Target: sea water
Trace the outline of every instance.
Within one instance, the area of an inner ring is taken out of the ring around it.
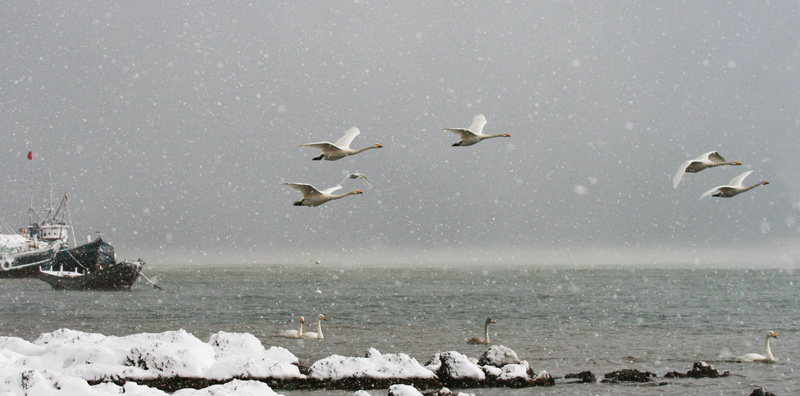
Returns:
[[[362,356],[371,346],[383,353],[406,353],[424,364],[436,353],[454,350],[476,358],[488,347],[466,344],[468,337],[483,336],[483,321],[489,316],[497,322],[489,327],[492,344],[510,347],[536,371],[545,370],[556,377],[588,370],[601,379],[605,373],[628,368],[654,372],[660,377],[670,371],[687,372],[695,361],[707,361],[720,371],[731,371],[729,378],[656,380],[665,386],[586,384],[529,389],[463,389],[477,395],[747,395],[759,385],[779,395],[800,393],[798,325],[800,321],[800,274],[790,270],[608,268],[600,269],[571,269],[534,267],[338,268],[334,265],[267,266],[263,265],[236,266],[221,264],[212,266],[152,266],[144,271],[164,289],[158,290],[141,278],[131,292],[58,291],[35,279],[0,280],[0,335],[34,340],[40,334],[62,328],[120,336],[138,333],[184,329],[204,341],[218,331],[252,333],[267,347],[275,345],[287,348],[306,366],[329,355]],[[317,314],[324,314],[327,320],[321,323],[325,340],[293,340],[276,336],[283,330],[296,329],[300,315],[306,318],[304,331],[315,331]],[[735,363],[733,357],[752,352],[764,354],[764,334],[771,329],[779,337],[772,340],[772,351],[779,359],[775,364]],[[352,395],[352,391],[277,391],[288,396]],[[387,394],[385,390],[369,390],[375,396]]]

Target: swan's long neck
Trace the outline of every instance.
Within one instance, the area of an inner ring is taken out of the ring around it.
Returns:
[[[765,349],[766,357],[770,360],[775,360],[773,355],[771,351],[770,344],[770,340],[771,336],[768,335],[765,340]]]
[[[321,327],[321,319],[317,319],[317,338],[320,339],[324,338],[323,335]]]
[[[331,200],[336,199],[342,198],[350,195],[357,194],[358,194],[358,190],[354,190],[347,192],[347,193],[335,195],[330,195],[331,199]]]
[[[500,137],[504,137],[508,136],[505,134],[495,134],[493,135],[487,135],[481,136],[481,140],[492,138]]]
[[[741,192],[745,192],[761,185],[765,183],[762,182],[760,182],[758,183],[748,187],[743,188],[741,191]]]
[[[485,340],[486,344],[488,344],[490,343],[489,332],[489,322],[485,323]]]
[[[376,145],[372,145],[370,146],[369,146],[353,150],[352,154],[356,154],[362,152],[366,150],[381,147]]]

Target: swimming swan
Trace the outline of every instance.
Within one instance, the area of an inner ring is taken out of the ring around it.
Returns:
[[[316,326],[317,324],[317,331],[315,332],[307,332],[303,334],[302,338],[307,339],[324,339],[324,338],[321,327],[321,322],[322,320],[326,320],[325,316],[321,314],[320,313],[317,317]]]
[[[736,358],[736,362],[755,362],[774,363],[777,359],[773,355],[770,348],[770,338],[778,338],[773,331],[769,331],[766,335],[765,340],[765,349],[766,357],[756,353],[750,353]]]
[[[281,333],[280,332],[280,336],[288,338],[302,338],[304,333],[303,332],[304,317],[302,315],[300,318],[299,325],[299,329],[297,330],[286,330]]]
[[[462,140],[451,145],[454,146],[470,146],[478,143],[483,140],[498,137],[509,137],[511,136],[507,133],[492,135],[486,135],[482,133],[483,128],[487,122],[486,118],[482,114],[478,114],[473,119],[472,123],[469,128],[445,128],[443,129],[449,131],[459,134]]]
[[[360,132],[358,128],[354,127],[348,130],[341,138],[334,143],[326,142],[328,141],[303,144],[298,145],[297,147],[314,147],[321,150],[322,154],[312,159],[315,160],[321,160],[323,159],[333,161],[343,158],[347,156],[357,154],[363,151],[374,148],[380,148],[384,146],[376,144],[357,149],[351,149],[350,146],[353,140]]]
[[[488,317],[485,322],[485,331],[484,338],[475,337],[468,340],[467,342],[470,344],[490,344],[489,331],[489,324],[493,323],[497,323],[492,319]]]
[[[714,151],[705,153],[694,159],[686,161],[680,165],[673,177],[673,187],[676,189],[683,176],[686,172],[693,173],[699,172],[707,168],[732,165],[730,166],[741,165],[741,163],[734,161],[727,161],[716,151]]]
[[[769,181],[763,181],[748,187],[743,187],[743,180],[754,171],[747,171],[731,180],[728,185],[724,185],[718,186],[703,193],[699,199],[702,199],[710,195],[717,197],[728,198],[732,197],[761,185],[769,184]]]
[[[303,196],[302,200],[293,202],[294,206],[303,206],[316,207],[332,200],[341,198],[355,194],[362,194],[361,190],[353,190],[344,194],[334,195],[331,193],[342,188],[342,186],[337,184],[336,186],[320,191],[308,184],[300,183],[283,183],[281,184],[286,185],[300,191]]]

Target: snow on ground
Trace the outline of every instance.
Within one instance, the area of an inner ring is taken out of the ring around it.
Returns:
[[[476,360],[454,351],[437,354],[426,368],[405,353],[383,354],[371,347],[365,357],[348,357],[333,355],[311,364],[308,377],[300,372],[297,357],[283,347],[265,348],[257,338],[250,334],[220,332],[211,336],[208,342],[204,342],[183,330],[137,334],[121,337],[63,329],[41,335],[32,342],[14,337],[0,337],[0,395],[85,396],[99,396],[124,394],[138,396],[165,396],[170,394],[145,384],[155,385],[152,380],[202,379],[203,389],[181,389],[171,395],[178,396],[227,396],[278,395],[260,379],[295,381],[311,379],[322,382],[366,378],[387,380],[400,379],[436,380],[443,378],[477,380],[487,379],[484,371],[502,379],[525,378],[528,367],[526,362],[505,365],[501,368],[477,365]],[[514,352],[504,347],[494,347],[481,358],[488,362],[519,362]],[[421,394],[415,388],[404,385],[391,385],[390,394],[406,396]]]

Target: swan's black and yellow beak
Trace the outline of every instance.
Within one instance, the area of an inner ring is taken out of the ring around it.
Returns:
[[[778,339],[777,338],[777,337],[775,333],[773,332],[771,332],[770,335],[770,337]]]
[[[762,185],[763,184],[765,185],[770,184],[768,181],[762,181]]]
[[[375,144],[375,147],[377,148],[381,148],[384,147],[380,144]]]
[[[358,194],[364,194],[359,190],[355,190],[355,193]]]
[[[510,137],[510,134],[506,133],[505,132],[504,137]]]

